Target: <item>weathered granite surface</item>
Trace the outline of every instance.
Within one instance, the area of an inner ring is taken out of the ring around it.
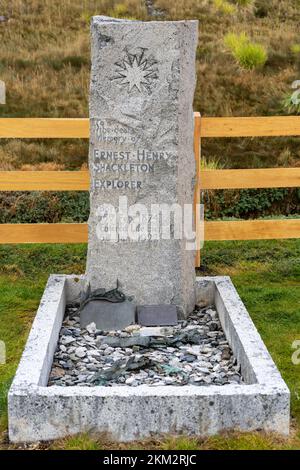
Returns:
[[[6,89],[5,84],[1,79],[0,82],[0,104],[5,104],[6,102]]]
[[[92,60],[90,102],[90,153],[89,160],[91,180],[89,231],[89,243],[86,274],[92,288],[114,288],[118,278],[126,295],[134,296],[136,304],[171,303],[177,305],[180,315],[186,315],[193,310],[195,303],[195,288],[194,251],[186,250],[186,239],[144,239],[142,232],[137,233],[138,242],[128,238],[118,229],[114,242],[99,238],[99,223],[103,224],[108,216],[102,204],[110,204],[119,209],[119,196],[126,196],[128,205],[141,204],[147,208],[146,223],[151,224],[151,204],[178,204],[182,207],[193,202],[193,179],[195,175],[195,166],[193,148],[193,111],[192,106],[195,83],[195,57],[198,21],[158,22],[121,21],[105,17],[94,17],[92,23]],[[170,228],[172,233],[174,226],[171,216]]]

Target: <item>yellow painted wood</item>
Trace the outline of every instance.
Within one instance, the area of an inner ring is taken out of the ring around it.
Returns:
[[[300,116],[274,116],[270,117],[211,117],[201,118],[201,137],[209,138],[224,137],[285,136],[295,136],[300,135]],[[89,119],[84,118],[0,118],[0,138],[89,138]],[[194,114],[196,119],[197,113]]]
[[[271,239],[279,239],[300,238],[300,219],[282,219],[280,220],[257,220],[235,221],[209,221],[205,222],[205,240],[248,240]]]
[[[201,136],[206,138],[225,137],[232,137],[277,136],[296,136],[300,135],[300,116],[274,116],[270,117],[222,117],[202,118],[201,127]]]
[[[0,244],[47,243],[76,243],[87,242],[88,231],[87,224],[70,223],[68,224],[0,224]]]
[[[200,157],[201,149],[196,144],[197,140],[195,138],[195,147],[196,169],[197,180],[195,189],[194,204],[200,201],[200,189],[228,189],[251,188],[269,188],[292,187],[300,187],[300,168],[279,168],[257,169],[229,170],[205,170],[200,171]],[[0,191],[33,191],[37,190],[44,191],[87,191],[89,188],[89,171],[0,171]]]
[[[258,220],[236,221],[209,221],[205,222],[205,241],[230,240],[248,240],[271,239],[279,239],[300,238],[300,219],[281,219],[279,220]],[[78,243],[87,242],[88,233],[87,224],[75,224],[0,224],[0,244],[35,243]]]
[[[200,160],[201,156],[200,143],[201,137],[235,137],[300,135],[300,117],[295,116],[240,118],[201,118],[201,126],[199,113],[195,113],[195,124],[194,145],[196,164],[197,181],[195,191],[194,204],[200,200],[200,189],[225,189],[275,187],[299,187],[299,168],[239,170],[209,170],[200,172]],[[286,219],[285,220],[219,221],[209,221],[205,223],[205,240],[236,240],[296,238],[300,238],[300,219]],[[89,119],[77,119],[1,118],[0,123],[0,138],[89,138]],[[0,243],[78,243],[87,241],[87,224],[2,224],[0,228]],[[87,171],[69,172],[14,172],[0,172],[0,190],[12,191],[21,190],[89,190],[89,176]],[[196,266],[200,265],[200,253],[197,253]]]
[[[0,138],[89,138],[89,120],[85,118],[81,119],[63,118],[0,118]]]
[[[67,191],[87,191],[89,188],[89,171],[4,171],[0,172],[0,190],[3,191]]]
[[[194,212],[196,228],[196,239],[199,240],[200,234],[200,229],[199,222],[196,212],[197,206],[200,202],[200,195],[201,191],[200,184],[201,155],[201,139],[200,135],[201,129],[201,118],[200,113],[195,113],[194,126],[194,150],[196,169],[195,167],[196,179],[194,191]],[[195,262],[195,266],[198,267],[200,266],[200,250],[196,250]]]
[[[270,188],[293,187],[300,187],[300,168],[269,168],[267,169],[255,169],[221,170],[205,170],[200,172],[201,189],[229,189],[252,188]]]

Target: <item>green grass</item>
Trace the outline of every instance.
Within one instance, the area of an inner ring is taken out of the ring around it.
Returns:
[[[113,443],[103,437],[83,435],[68,438],[51,444],[50,448],[63,449],[152,449],[292,449],[300,449],[300,365],[293,365],[291,358],[293,352],[292,343],[300,337],[300,291],[299,287],[300,273],[300,240],[237,242],[206,243],[202,255],[201,275],[230,275],[252,318],[291,391],[292,406],[291,410],[293,423],[291,437],[285,440],[273,435],[260,433],[222,435],[203,440],[181,436],[167,436],[163,439],[154,439],[125,445]],[[23,246],[0,246],[0,339],[5,341],[7,350],[7,363],[0,366],[0,433],[6,431],[7,423],[7,392],[14,374],[49,273],[83,273],[85,268],[86,245],[27,245]],[[3,442],[2,447],[8,447]]]
[[[0,340],[5,341],[7,360],[5,365],[0,365],[0,431],[6,427],[7,417],[6,411],[7,405],[6,395],[24,346],[25,342],[48,276],[52,272],[80,273],[84,271],[86,246],[80,245],[73,246],[69,245],[45,246],[32,245],[23,247],[11,246],[1,246],[0,251]]]
[[[299,287],[300,273],[300,240],[295,241],[270,241],[250,242],[208,243],[203,257],[204,268],[211,274],[223,274],[230,275],[251,316],[274,360],[279,368],[291,391],[292,407],[292,416],[300,427],[300,366],[292,365],[291,356],[293,351],[292,346],[293,341],[300,338],[300,291]]]
[[[79,435],[73,436],[55,443],[51,447],[51,449],[56,450],[101,450],[102,447],[98,440],[92,437],[85,433]]]

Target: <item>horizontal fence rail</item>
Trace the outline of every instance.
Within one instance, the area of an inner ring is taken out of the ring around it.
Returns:
[[[89,120],[85,118],[80,119],[48,118],[0,118],[0,138],[28,138],[32,139],[39,138],[89,138]]]
[[[235,240],[286,239],[299,237],[300,229],[300,219],[282,219],[278,220],[257,220],[235,221],[205,221],[204,226],[205,240],[210,241]],[[59,243],[86,243],[88,238],[88,233],[87,224],[73,223],[58,223],[56,224],[0,224],[0,244]]]
[[[268,168],[266,169],[255,169],[221,170],[205,170],[200,172],[201,189],[246,189],[269,188],[300,187],[300,168]]]
[[[194,149],[196,161],[196,179],[194,207],[200,199],[201,190],[300,187],[300,168],[235,169],[201,170],[201,138],[300,136],[300,116],[254,117],[212,117],[202,118],[199,113],[194,113]],[[300,219],[281,219],[277,220],[210,221],[205,221],[204,226],[205,240],[244,240],[300,238]],[[23,139],[58,138],[70,139],[89,138],[89,119],[33,118],[0,118],[0,139],[18,138]],[[89,171],[0,171],[0,191],[87,191],[89,187]],[[88,237],[87,224],[60,224],[0,224],[0,244],[25,243],[77,243],[86,242]],[[200,265],[200,253],[197,252],[196,267]]]
[[[263,137],[286,136],[296,136],[300,135],[300,120],[298,116],[278,116],[274,117],[239,117],[209,118],[201,118],[201,136],[208,138],[225,137],[223,138],[238,137]]]
[[[254,137],[283,136],[300,136],[300,117],[296,116],[256,117],[201,117],[195,112],[195,120],[201,120],[200,136],[204,138]],[[0,138],[89,138],[89,119],[85,118],[0,118]]]
[[[268,169],[223,170],[200,170],[200,180],[201,190],[226,189],[272,188],[296,187],[300,187],[300,168],[272,168]],[[89,190],[89,171],[0,171],[0,191],[85,191]]]

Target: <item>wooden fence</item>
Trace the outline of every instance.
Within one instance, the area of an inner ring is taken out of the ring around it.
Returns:
[[[200,170],[201,138],[284,136],[300,136],[300,117],[293,116],[273,117],[249,117],[201,118],[199,113],[195,113],[194,142],[197,175],[194,205],[200,200],[200,191],[206,189],[278,188],[300,186],[300,168],[245,169],[241,170]],[[285,219],[281,220],[212,221],[205,222],[205,240],[244,240],[296,238],[300,238],[300,219]],[[89,187],[89,176],[87,171],[1,171],[0,176],[0,191],[72,191],[86,191]],[[0,138],[89,138],[89,119],[17,118],[0,118]],[[87,224],[0,224],[0,244],[9,243],[78,243],[87,241]],[[198,252],[196,263],[197,267],[200,262],[200,256]]]

